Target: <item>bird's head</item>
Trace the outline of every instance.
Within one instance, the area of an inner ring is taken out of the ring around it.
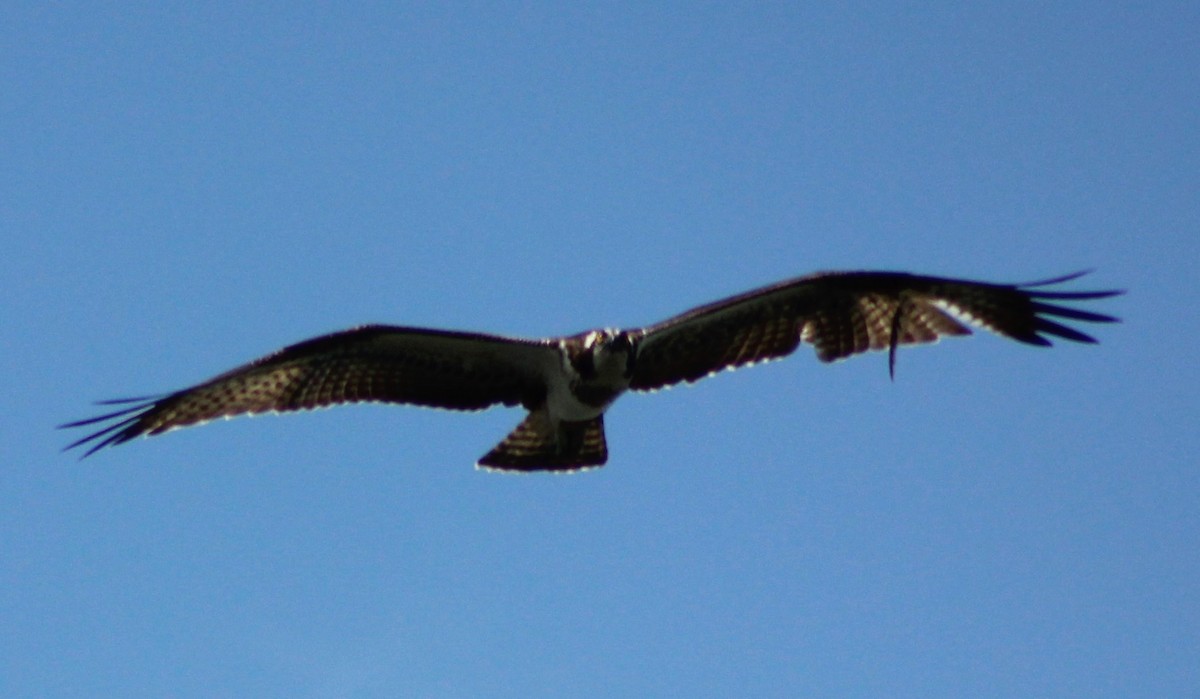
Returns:
[[[632,375],[636,353],[636,344],[630,334],[624,331],[613,329],[606,329],[589,332],[584,344],[590,359],[590,375],[611,378],[620,377],[628,378]]]

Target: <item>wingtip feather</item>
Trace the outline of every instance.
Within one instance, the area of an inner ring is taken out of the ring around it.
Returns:
[[[124,418],[86,435],[63,448],[64,452],[95,442],[80,456],[80,460],[87,458],[103,448],[120,444],[132,440],[143,432],[135,427],[146,411],[158,404],[163,396],[147,396],[136,398],[126,398],[97,401],[96,405],[126,405],[127,407],[98,416],[57,425],[58,429],[67,429],[92,425],[117,418]]]

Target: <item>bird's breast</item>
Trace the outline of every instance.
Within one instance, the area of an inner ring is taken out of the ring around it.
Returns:
[[[546,405],[551,416],[559,420],[572,421],[583,421],[590,420],[604,413],[608,406],[628,388],[628,380],[617,377],[615,380],[589,379],[564,374],[552,381],[548,388]]]

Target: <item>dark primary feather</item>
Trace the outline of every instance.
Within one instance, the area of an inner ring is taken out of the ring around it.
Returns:
[[[1047,301],[1084,301],[1117,295],[1119,291],[1048,292],[1040,288],[1072,280],[1084,273],[1020,285],[995,284],[891,272],[836,272],[815,274],[776,284],[696,308],[637,332],[639,348],[631,389],[652,390],[683,381],[692,382],[718,371],[788,355],[803,341],[812,344],[820,361],[831,362],[870,350],[889,349],[889,365],[893,370],[897,346],[934,342],[944,336],[968,335],[972,324],[1026,344],[1050,345],[1047,335],[1079,342],[1096,342],[1092,337],[1051,319],[1055,317],[1087,322],[1115,322],[1113,317],[1051,303]]]
[[[84,457],[104,447],[231,415],[303,410],[354,402],[391,402],[460,410],[477,410],[499,404],[532,406],[542,401],[541,386],[535,371],[546,363],[556,361],[556,349],[547,344],[485,335],[384,326],[366,326],[300,342],[195,386],[168,395],[106,402],[110,405],[127,405],[121,410],[61,426],[78,427],[117,419],[114,423],[69,445],[68,449],[93,442]]]

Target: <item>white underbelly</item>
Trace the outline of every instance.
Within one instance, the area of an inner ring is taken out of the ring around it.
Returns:
[[[600,415],[607,409],[607,405],[598,407],[584,403],[573,394],[565,380],[551,385],[547,397],[547,410],[552,419],[571,422],[591,420]]]

